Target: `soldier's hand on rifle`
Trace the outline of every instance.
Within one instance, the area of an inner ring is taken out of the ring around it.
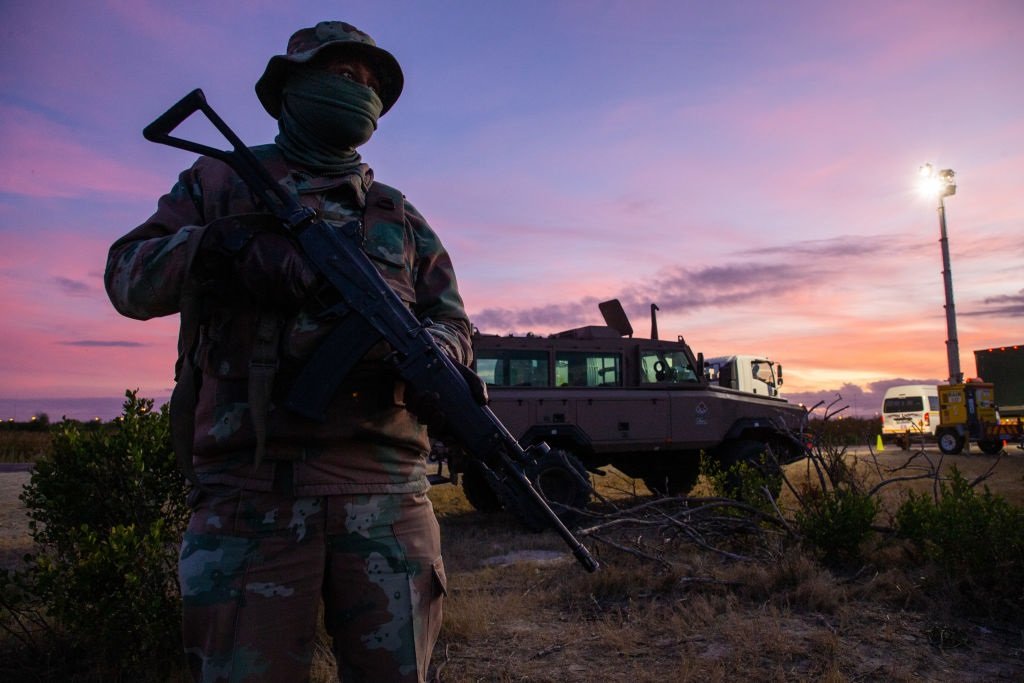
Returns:
[[[316,280],[316,274],[308,264],[294,240],[282,231],[280,221],[270,214],[253,214],[227,217],[213,221],[205,227],[197,258],[197,267],[206,274],[230,280],[246,292],[253,301],[270,308],[295,309],[305,300]]]
[[[440,397],[437,393],[428,391],[416,392],[407,386],[405,398],[406,409],[416,416],[418,421],[435,431],[442,431],[448,418]],[[486,405],[489,399],[485,382],[470,368],[460,363],[454,362],[455,366],[467,383],[470,393],[479,405]]]
[[[241,284],[257,302],[266,303],[273,307],[296,310],[309,294],[316,280],[316,275],[292,239],[280,233],[259,232],[243,249],[235,263],[235,272]]]
[[[470,368],[460,363],[455,363],[456,367],[466,382],[473,397],[480,406],[487,405],[489,398],[486,384],[482,378]]]

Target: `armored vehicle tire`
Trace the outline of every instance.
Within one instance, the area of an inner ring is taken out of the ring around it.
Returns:
[[[938,431],[937,438],[938,446],[941,452],[947,455],[955,455],[961,453],[965,444],[965,438],[953,430],[947,429]]]
[[[763,474],[773,497],[777,497],[782,489],[781,471],[777,463],[765,454],[768,444],[753,439],[734,439],[720,444],[713,452],[725,474],[724,485],[726,495],[737,500],[744,500],[742,478],[738,473],[729,471],[736,465],[746,464]]]
[[[688,493],[696,483],[699,476],[699,458],[693,462],[668,468],[656,468],[640,477],[649,490],[653,493],[669,496],[684,495]]]
[[[471,460],[462,476],[462,486],[464,494],[470,504],[475,510],[488,513],[501,511],[503,506],[499,498],[488,483],[479,463]]]
[[[978,442],[978,447],[984,454],[991,455],[997,455],[1003,448],[1003,443],[999,440],[984,440]]]
[[[568,451],[561,449],[552,449],[527,468],[526,474],[538,492],[542,495],[559,518],[568,526],[579,520],[580,511],[590,502],[592,489],[587,472],[582,462]],[[540,528],[547,527],[546,523],[541,523]]]
[[[808,450],[809,446],[805,440],[807,435],[802,434],[797,437],[801,440],[797,443],[792,439],[782,436],[775,437],[770,443],[776,461],[781,465],[786,465],[795,462],[804,458],[808,455]]]
[[[668,453],[627,453],[612,460],[610,464],[629,477],[642,480],[651,492],[660,495],[686,495],[695,484],[700,474],[701,455],[699,450],[691,450]]]

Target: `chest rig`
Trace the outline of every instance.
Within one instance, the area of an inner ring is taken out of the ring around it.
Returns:
[[[202,379],[202,369],[198,364],[196,354],[200,329],[204,322],[204,303],[200,283],[191,276],[183,284],[175,387],[171,396],[170,411],[172,445],[180,469],[194,486],[200,487],[192,462],[195,433],[195,416]],[[285,322],[282,316],[271,311],[261,311],[252,330],[250,358],[248,364],[248,412],[255,437],[254,465],[258,465],[266,456],[268,415],[280,364],[281,337]],[[361,218],[361,236],[369,235],[385,227],[392,230],[405,224],[404,197],[400,190],[374,181],[367,190],[365,205]],[[280,156],[276,155],[266,161],[268,169],[276,178],[286,177],[290,171]],[[313,367],[325,365],[324,354],[314,351],[309,363]],[[353,345],[369,347],[371,340],[352,339]]]

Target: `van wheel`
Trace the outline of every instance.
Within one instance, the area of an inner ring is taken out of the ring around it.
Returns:
[[[984,440],[978,442],[978,447],[984,454],[991,455],[996,455],[1002,451],[1003,447],[1002,441],[998,440]]]
[[[937,440],[938,446],[941,452],[947,455],[956,455],[962,452],[965,442],[965,438],[953,430],[947,429],[937,432]]]

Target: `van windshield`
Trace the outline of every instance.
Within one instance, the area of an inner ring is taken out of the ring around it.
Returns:
[[[884,400],[883,408],[883,412],[890,413],[919,412],[923,410],[923,402],[920,396],[902,397],[888,398]]]

